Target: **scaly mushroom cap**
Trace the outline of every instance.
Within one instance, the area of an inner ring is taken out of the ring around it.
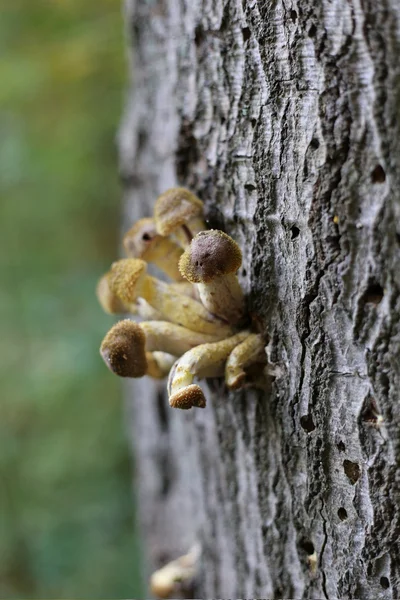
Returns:
[[[138,324],[128,319],[119,322],[112,327],[105,337],[100,348],[100,353],[104,361],[110,370],[120,377],[130,377],[134,378],[144,376],[147,371],[147,363],[145,349],[146,336]]]
[[[122,301],[116,294],[112,292],[110,288],[109,279],[110,273],[107,273],[101,277],[97,285],[96,290],[96,294],[100,304],[104,311],[109,314],[119,314],[123,313],[127,311],[127,307]]]
[[[122,301],[128,304],[134,302],[138,294],[137,291],[143,283],[146,276],[147,266],[145,260],[129,258],[119,260],[113,263],[111,269],[109,281],[111,291],[115,293]]]
[[[157,232],[164,236],[169,236],[177,227],[187,224],[192,218],[203,216],[203,202],[195,195],[185,188],[171,188],[159,196],[156,201],[154,209],[154,216]]]
[[[218,277],[232,273],[236,273],[242,262],[242,254],[240,249],[236,242],[227,234],[219,230],[209,230],[198,233],[192,240],[190,245],[185,251],[181,257],[179,264],[179,269],[183,277],[192,283],[207,283]]]
[[[123,245],[126,252],[129,257],[146,259],[147,254],[157,242],[159,237],[156,230],[154,219],[150,218],[144,218],[137,221],[129,231],[125,235],[123,239]]]
[[[205,408],[206,404],[206,400],[202,390],[198,385],[192,384],[178,390],[170,396],[169,401],[170,406],[174,408],[185,409],[189,409],[193,407]]]

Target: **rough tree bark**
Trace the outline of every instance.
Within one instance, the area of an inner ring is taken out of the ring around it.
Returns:
[[[189,187],[205,201],[210,224],[228,231],[243,248],[244,264],[239,276],[248,297],[250,311],[269,340],[270,359],[282,369],[266,393],[228,393],[219,379],[207,387],[208,408],[186,412],[169,409],[162,386],[147,381],[135,382],[128,390],[142,531],[147,544],[150,569],[182,554],[198,539],[203,547],[201,571],[194,594],[201,597],[400,598],[400,468],[400,294],[400,136],[398,116],[400,103],[400,4],[393,0],[127,0],[126,19],[132,58],[133,88],[120,134],[121,169],[126,188],[126,223],[151,212],[156,195],[177,183]]]

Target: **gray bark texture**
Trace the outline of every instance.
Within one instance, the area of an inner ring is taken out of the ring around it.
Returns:
[[[178,411],[169,408],[163,385],[144,379],[127,386],[129,424],[136,460],[135,484],[140,506],[140,521],[148,555],[149,571],[186,552],[196,540],[203,545],[200,570],[192,596],[229,598],[347,598],[384,599],[400,597],[400,119],[400,0],[128,0],[125,9],[133,83],[119,137],[122,178],[125,184],[125,225],[151,213],[156,195],[177,184],[187,186],[204,200],[210,225],[230,233],[242,248],[244,261],[239,275],[253,320],[266,337],[268,356],[278,372],[265,393],[249,390],[229,394],[222,380],[210,380],[206,387],[208,403],[205,410]]]

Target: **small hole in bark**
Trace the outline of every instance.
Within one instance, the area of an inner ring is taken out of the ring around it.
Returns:
[[[375,400],[372,396],[369,396],[365,399],[363,408],[361,412],[361,418],[364,422],[373,424],[378,422],[378,417],[380,416],[380,412],[378,408],[377,404]]]
[[[400,245],[400,233],[396,233],[396,239],[398,244]]]
[[[146,144],[148,137],[147,132],[143,130],[140,129],[138,132],[137,141],[137,146],[138,150],[143,149]]]
[[[195,28],[195,35],[194,40],[196,45],[199,46],[204,40],[205,36],[203,27],[200,25]]]
[[[342,442],[344,441],[339,441],[337,445],[338,450],[341,452],[345,452],[346,448],[344,443]]]
[[[299,236],[300,230],[297,226],[293,226],[291,227],[292,239],[298,238],[297,237]]]
[[[302,549],[309,555],[312,555],[314,552],[314,547],[313,543],[309,540],[305,538],[302,538],[299,544]]]
[[[253,184],[249,183],[244,185],[244,189],[250,192],[251,192],[257,189]]]
[[[377,305],[382,301],[384,295],[384,291],[382,287],[376,283],[371,283],[365,293],[363,299],[364,299],[364,303],[368,303],[372,304]]]
[[[319,140],[317,138],[313,138],[310,143],[310,147],[315,150],[319,148],[320,144]]]
[[[256,126],[257,122],[257,120],[255,119],[251,119],[251,124],[253,128]]]
[[[338,510],[338,515],[340,519],[341,520],[343,521],[347,519],[347,512],[345,508],[344,507],[340,507]]]
[[[247,27],[246,27],[242,29],[242,33],[244,42],[245,42],[250,38],[251,34],[251,30]]]
[[[300,424],[303,429],[309,433],[315,430],[315,428],[316,428],[311,415],[309,414],[305,415],[300,418]]]
[[[360,466],[356,463],[348,460],[344,460],[343,464],[344,470],[346,475],[350,481],[350,482],[353,486],[358,480],[360,476],[361,472]]]
[[[380,583],[383,589],[388,589],[390,585],[389,579],[388,578],[383,576],[383,577],[380,578]]]
[[[315,37],[317,30],[316,26],[313,23],[310,28],[308,32],[308,35],[310,38]]]
[[[242,269],[242,276],[245,277],[246,277],[247,273],[246,269]]]
[[[372,183],[384,183],[386,179],[386,175],[384,169],[379,163],[373,170],[371,174],[371,179]]]
[[[295,10],[291,10],[290,12],[290,16],[294,24],[296,22],[297,18],[297,12]]]

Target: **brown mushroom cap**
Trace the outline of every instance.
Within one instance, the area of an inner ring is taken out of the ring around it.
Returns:
[[[113,263],[111,269],[109,281],[111,291],[115,293],[122,301],[128,304],[134,302],[138,294],[137,291],[142,284],[146,275],[147,269],[146,262],[140,259],[127,258],[129,259],[122,259]]]
[[[154,209],[154,216],[157,232],[164,236],[170,235],[176,228],[187,223],[192,219],[203,215],[203,202],[194,194],[184,188],[171,188],[159,196],[156,201]]]
[[[189,409],[193,407],[205,408],[206,404],[206,400],[203,392],[199,386],[195,384],[191,384],[178,390],[170,396],[169,401],[170,406],[174,408],[185,409]]]
[[[119,314],[123,313],[127,311],[127,307],[117,295],[111,291],[110,287],[109,280],[110,273],[107,273],[102,276],[98,282],[96,289],[96,294],[100,304],[103,309],[106,313],[113,314]]]
[[[181,257],[179,264],[179,269],[182,275],[192,283],[207,283],[218,277],[232,273],[236,273],[242,262],[242,254],[240,249],[236,242],[227,234],[219,230],[209,230],[198,233],[192,240],[190,245],[185,251]]]
[[[159,236],[156,230],[154,219],[150,218],[144,218],[137,221],[129,231],[124,235],[123,242],[124,248],[128,256],[135,258],[145,258],[147,253],[154,245],[159,237]]]
[[[146,337],[143,331],[137,323],[126,319],[115,324],[106,335],[100,347],[100,353],[104,361],[110,370],[121,377],[141,377],[145,375],[147,371],[147,363],[145,351],[145,347]]]

